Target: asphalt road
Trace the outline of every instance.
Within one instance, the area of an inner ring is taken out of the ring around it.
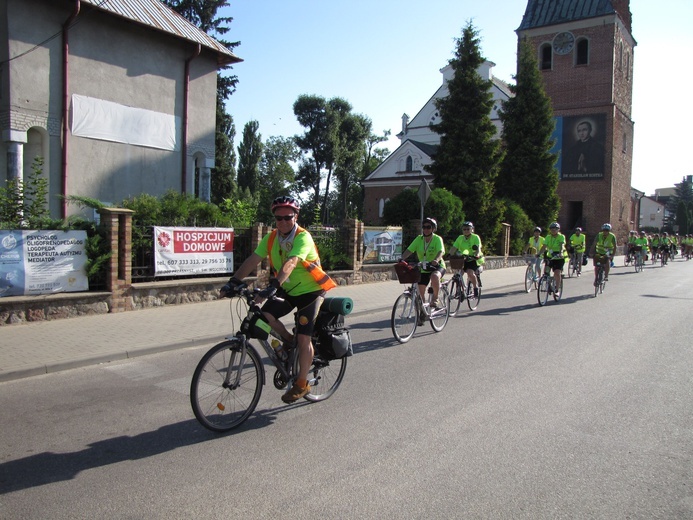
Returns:
[[[205,431],[194,419],[187,396],[191,373],[207,347],[192,348],[0,384],[0,519],[187,519],[194,518],[263,519],[283,516],[328,519],[441,518],[522,518],[693,519],[693,353],[690,347],[693,262],[678,261],[665,268],[649,268],[640,275],[621,267],[614,270],[605,294],[594,299],[589,275],[566,281],[563,301],[538,308],[535,293],[527,294],[519,287],[485,295],[477,312],[462,311],[439,335],[424,326],[405,346],[394,342],[389,325],[389,311],[350,319],[355,347],[342,387],[324,403],[283,405],[279,391],[267,385],[256,414],[240,429],[224,436]]]

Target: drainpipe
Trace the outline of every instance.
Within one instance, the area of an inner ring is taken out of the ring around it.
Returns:
[[[188,120],[189,87],[190,81],[190,65],[193,60],[201,54],[201,44],[198,43],[196,48],[192,55],[185,61],[184,82],[184,97],[183,104],[182,127],[182,164],[181,187],[181,193],[185,195],[187,188],[187,148]]]
[[[68,87],[69,85],[69,69],[68,64],[69,52],[68,33],[70,25],[79,14],[81,5],[79,0],[75,0],[75,8],[73,12],[70,16],[64,23],[62,27],[63,52],[62,61],[62,84],[63,104],[62,109],[63,113],[62,118],[62,140],[61,183],[61,191],[63,197],[61,207],[61,219],[67,218],[67,201],[65,198],[67,195],[68,153],[68,135],[69,97]]]

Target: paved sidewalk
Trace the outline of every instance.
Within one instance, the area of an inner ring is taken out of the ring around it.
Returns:
[[[13,325],[0,327],[0,382],[7,381],[170,350],[214,343],[234,332],[230,319],[229,300],[162,307],[152,309]],[[337,287],[329,292],[330,296],[343,296],[352,298],[354,303],[353,317],[391,308],[397,295],[402,292],[402,286],[396,281]],[[485,271],[482,277],[485,291],[495,291],[522,284],[525,266]]]

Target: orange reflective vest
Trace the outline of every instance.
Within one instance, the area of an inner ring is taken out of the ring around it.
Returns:
[[[317,250],[317,246],[314,246],[318,258],[314,261],[310,262],[302,259],[301,263],[314,280],[318,283],[323,290],[327,291],[337,286],[337,285],[322,269],[320,265],[319,255]],[[277,233],[275,228],[270,234],[268,241],[268,257],[271,271],[275,276],[278,270],[272,263],[272,259],[271,254]],[[306,230],[297,225],[296,235],[307,231]]]

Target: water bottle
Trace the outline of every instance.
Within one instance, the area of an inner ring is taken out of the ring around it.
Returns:
[[[271,345],[274,351],[278,358],[282,361],[286,361],[288,358],[288,354],[284,348],[282,342],[274,338],[271,341]]]

